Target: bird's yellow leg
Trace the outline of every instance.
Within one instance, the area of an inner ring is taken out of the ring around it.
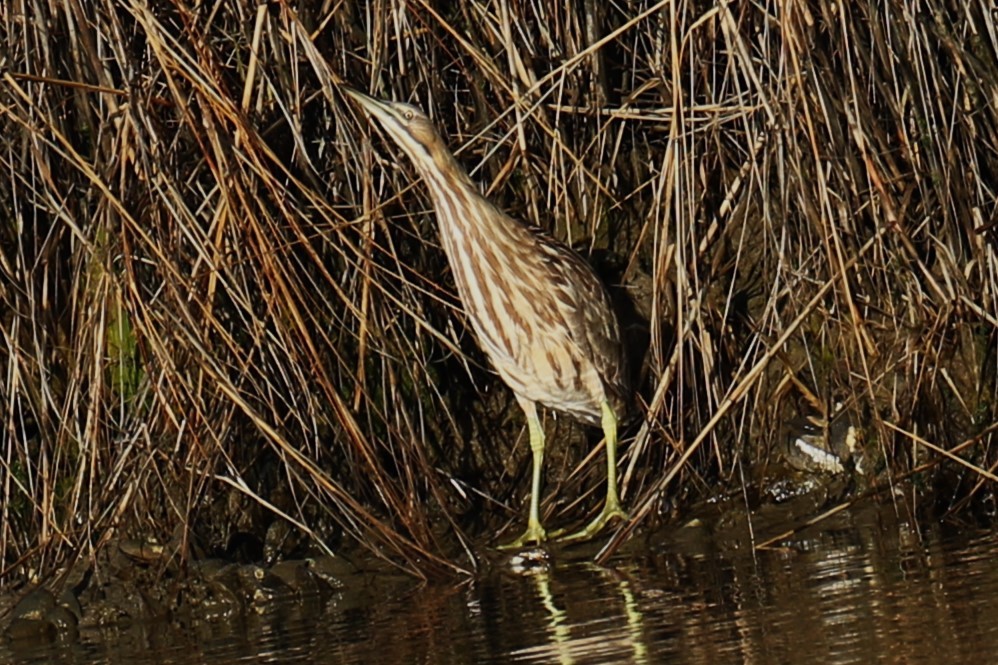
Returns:
[[[620,504],[617,483],[616,454],[617,442],[617,421],[614,413],[608,402],[604,400],[601,406],[602,417],[601,421],[606,443],[607,466],[607,486],[606,499],[602,512],[583,529],[573,534],[558,539],[562,541],[588,540],[601,531],[609,521],[615,518],[627,520],[628,516]]]
[[[534,403],[520,399],[520,404],[527,418],[530,446],[533,458],[532,463],[532,483],[530,509],[527,529],[520,537],[505,545],[501,545],[499,549],[517,549],[529,543],[540,544],[546,540],[547,534],[540,521],[539,508],[544,450],[544,434],[539,421]]]

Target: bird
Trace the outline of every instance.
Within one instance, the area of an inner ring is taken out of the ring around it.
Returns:
[[[551,532],[550,539],[569,541],[590,540],[612,521],[629,519],[621,506],[617,482],[618,421],[629,395],[619,323],[606,287],[592,268],[578,253],[540,229],[511,217],[488,200],[454,156],[427,115],[411,104],[374,98],[345,85],[342,90],[371,118],[376,119],[389,138],[411,161],[428,188],[435,211],[442,248],[446,254],[462,305],[478,342],[501,379],[511,389],[526,417],[532,460],[531,495],[527,526],[522,535],[500,548],[511,549],[543,544],[550,536],[542,524],[539,511],[545,439],[537,408],[538,404],[603,429],[607,464],[606,496],[602,511],[581,530],[566,536],[562,531]]]

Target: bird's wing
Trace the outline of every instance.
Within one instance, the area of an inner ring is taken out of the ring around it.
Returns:
[[[558,291],[559,310],[566,324],[573,342],[578,345],[582,353],[592,361],[603,383],[617,401],[625,400],[628,392],[626,370],[618,321],[607,289],[587,262],[573,250],[559,244],[556,250],[548,250],[552,254],[557,250],[556,269],[561,273],[554,286]]]

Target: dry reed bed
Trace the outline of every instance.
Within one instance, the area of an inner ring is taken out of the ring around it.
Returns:
[[[210,553],[224,552],[237,534],[262,535],[274,520],[287,520],[309,541],[336,549],[356,542],[420,575],[467,567],[470,544],[520,516],[529,461],[515,406],[470,339],[438,246],[429,201],[409,165],[364,122],[335,89],[339,78],[377,95],[420,103],[446,131],[461,160],[502,206],[590,252],[633,305],[635,339],[645,339],[637,419],[624,443],[625,496],[640,525],[650,523],[663,497],[693,497],[764,476],[788,414],[842,402],[865,420],[884,478],[955,453],[964,463],[946,462],[955,501],[991,496],[995,378],[998,35],[988,3],[713,4],[704,2],[566,3],[408,2],[326,3],[315,13],[295,15],[287,3],[10,1],[0,7],[3,222],[0,227],[2,453],[0,457],[0,571],[3,581],[53,569],[122,535],[179,539]],[[601,463],[579,467],[590,447],[558,444],[547,478],[552,522],[578,519],[603,475]],[[559,441],[582,432],[560,418],[549,423]]]

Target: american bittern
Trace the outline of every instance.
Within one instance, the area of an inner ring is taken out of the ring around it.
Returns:
[[[487,200],[453,156],[425,114],[411,105],[374,99],[345,87],[345,92],[382,125],[387,133],[412,161],[429,188],[438,219],[439,233],[463,304],[479,342],[504,382],[512,389],[526,416],[533,459],[530,511],[526,532],[506,547],[545,541],[547,534],[540,521],[539,502],[545,437],[536,410],[537,403],[573,416],[588,424],[601,425],[605,436],[607,460],[607,493],[603,510],[588,526],[564,540],[584,539],[594,536],[611,518],[627,518],[620,506],[616,478],[617,419],[615,409],[623,406],[626,386],[619,327],[608,293],[591,267],[574,251],[540,231],[511,218]]]

